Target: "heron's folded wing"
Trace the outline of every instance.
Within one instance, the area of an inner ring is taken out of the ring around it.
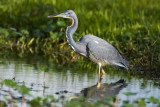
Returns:
[[[122,57],[119,53],[112,45],[105,41],[92,41],[88,43],[87,46],[87,50],[99,60],[106,62],[107,62],[112,65],[115,65],[124,67],[123,62],[124,59]]]

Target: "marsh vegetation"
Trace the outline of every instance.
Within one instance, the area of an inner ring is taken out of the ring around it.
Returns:
[[[66,26],[71,25],[71,20],[58,18],[54,19],[48,19],[47,16],[53,14],[64,12],[69,9],[75,10],[79,20],[79,25],[74,38],[77,42],[84,34],[92,34],[100,37],[106,40],[117,48],[122,55],[130,61],[130,70],[126,71],[111,67],[105,67],[111,77],[116,74],[123,78],[127,76],[127,81],[134,77],[146,81],[151,80],[153,85],[159,87],[160,51],[160,14],[159,16],[160,8],[159,6],[160,2],[159,0],[103,0],[104,1],[96,0],[70,0],[72,1],[64,0],[11,0],[13,1],[5,0],[0,0],[0,47],[1,65],[6,65],[7,60],[14,60],[18,58],[40,70],[47,72],[54,68],[60,70],[68,69],[73,70],[81,75],[86,72],[90,74],[98,72],[93,63],[72,51],[67,42],[65,36],[65,32]],[[16,88],[22,95],[28,95],[30,91],[25,85],[20,86],[15,81],[3,79],[0,77],[1,84],[4,84],[9,87]],[[104,101],[112,101],[113,99],[95,102],[95,105],[90,104],[86,99],[81,98],[73,102],[64,102],[64,106],[71,106],[77,103],[82,106],[96,106],[100,104],[111,104]],[[51,96],[42,98],[42,96],[36,98],[26,103],[31,104],[38,104],[41,106],[46,105],[51,101],[58,101]],[[136,99],[136,104],[146,106],[145,99]],[[146,100],[157,104],[160,104],[157,98],[151,97]],[[124,102],[125,106],[135,106],[126,101]],[[0,102],[1,105],[5,102]]]

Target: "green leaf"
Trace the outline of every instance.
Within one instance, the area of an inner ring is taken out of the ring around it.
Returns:
[[[136,95],[138,93],[127,92],[122,93],[125,94],[127,96]]]
[[[59,26],[65,26],[67,24],[63,21],[58,21],[57,24]]]
[[[24,85],[20,85],[22,86],[19,86],[16,88],[18,91],[19,92],[22,94],[28,94],[29,96],[29,91],[31,90]]]
[[[29,35],[29,31],[25,29],[23,29],[20,31],[22,35]]]
[[[52,39],[53,39],[57,38],[58,34],[56,31],[56,33],[50,32],[50,35]]]
[[[7,86],[9,86],[13,88],[16,88],[18,86],[16,82],[12,80],[6,79],[8,80],[4,80],[4,84]]]
[[[160,103],[159,99],[152,97],[151,96],[148,100],[151,102],[156,103]]]
[[[0,28],[0,35],[3,35],[7,37],[8,35],[9,37],[9,33],[8,30],[4,28]]]

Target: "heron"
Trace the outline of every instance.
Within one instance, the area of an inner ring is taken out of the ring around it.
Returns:
[[[88,58],[99,66],[99,78],[98,82],[99,81],[104,77],[105,73],[105,72],[102,67],[102,66],[109,65],[117,66],[128,69],[129,64],[128,61],[123,58],[120,54],[116,48],[106,41],[105,40],[93,35],[90,35],[90,34],[82,36],[78,42],[75,41],[72,36],[76,31],[78,26],[78,20],[77,16],[73,10],[67,10],[66,12],[54,15],[47,16],[49,17],[47,18],[59,17],[71,19],[72,23],[71,25],[67,27],[66,32],[66,38],[68,43],[74,51],[78,53],[87,58]],[[101,74],[100,74],[102,71],[102,76],[100,77]]]

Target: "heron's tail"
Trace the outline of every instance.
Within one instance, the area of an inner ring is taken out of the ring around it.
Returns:
[[[128,69],[129,66],[129,62],[127,60],[123,59],[122,63],[124,68]]]
[[[128,69],[129,65],[129,62],[126,60],[122,58],[119,62],[110,63],[112,64],[110,65],[115,65],[121,67],[119,68],[123,68]]]

